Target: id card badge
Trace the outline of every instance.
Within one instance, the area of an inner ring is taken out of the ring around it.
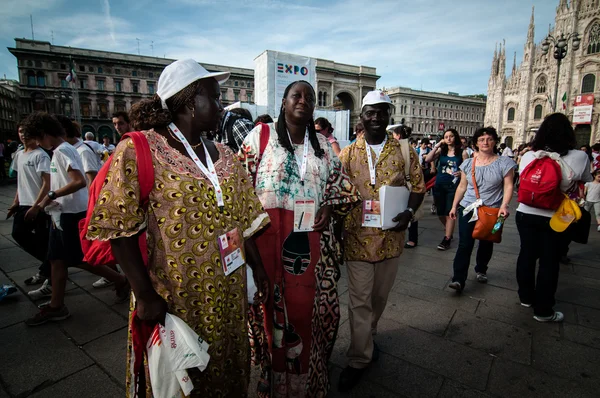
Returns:
[[[365,227],[381,228],[381,215],[380,202],[372,200],[364,200],[363,203],[363,209],[362,226]]]
[[[234,272],[240,267],[245,264],[245,259],[241,247],[241,241],[237,227],[225,234],[219,236],[218,239],[219,248],[224,274],[227,276]]]
[[[313,231],[313,226],[315,222],[316,205],[316,201],[313,199],[299,198],[294,201],[294,232],[306,232]]]

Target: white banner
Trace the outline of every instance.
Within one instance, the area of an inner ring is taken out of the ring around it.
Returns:
[[[316,80],[314,63],[311,58],[288,54],[282,53],[278,53],[274,61],[275,73],[275,94],[273,100],[275,104],[280,103],[283,97],[286,87],[293,82],[300,80],[306,80],[316,89],[314,86]]]
[[[573,114],[573,124],[590,124],[591,122],[593,109],[593,105],[586,105],[584,106],[578,106],[574,107]]]

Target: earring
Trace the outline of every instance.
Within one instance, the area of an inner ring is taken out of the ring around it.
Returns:
[[[195,118],[195,107],[193,107],[192,114],[192,118]]]

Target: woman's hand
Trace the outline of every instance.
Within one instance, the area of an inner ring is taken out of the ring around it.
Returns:
[[[269,280],[265,270],[262,264],[253,268],[253,275],[257,291],[254,296],[254,304],[258,304],[265,303],[269,295]]]
[[[164,326],[165,318],[168,308],[166,301],[159,295],[155,291],[147,297],[136,297],[136,306],[138,318],[143,321],[158,322]]]
[[[502,204],[499,211],[499,215],[501,215],[506,219],[508,218],[510,214],[508,205],[506,204]]]
[[[449,213],[449,217],[453,220],[456,220],[457,218],[457,208],[453,206]]]
[[[313,230],[317,232],[321,232],[326,229],[329,223],[332,211],[332,205],[325,205],[320,208],[317,213],[315,217],[315,223],[313,226]]]

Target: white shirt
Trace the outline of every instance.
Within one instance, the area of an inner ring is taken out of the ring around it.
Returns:
[[[108,151],[103,144],[101,144],[93,140],[85,140],[84,143],[88,144],[93,150],[97,155],[99,160],[101,161],[102,159],[103,154],[107,152]]]
[[[102,145],[106,151],[107,150],[110,154],[111,153],[115,150],[115,146],[112,144],[107,145],[109,146],[103,145]]]
[[[81,157],[83,168],[84,173],[94,172],[98,172],[101,166],[97,156],[82,140],[78,140],[78,142],[74,144],[74,146]]]
[[[377,162],[382,152],[384,147],[387,140],[387,138],[386,138],[379,144],[375,145],[371,145],[367,143],[367,146],[372,149],[375,153],[376,157],[375,163]]]
[[[510,148],[506,147],[502,152],[502,156],[514,157],[514,153],[513,152]]]
[[[585,199],[588,203],[589,202],[595,203],[600,202],[600,183],[593,182],[589,182],[584,185],[587,189],[587,194]],[[600,217],[600,215],[597,215],[597,217]]]
[[[64,142],[56,148],[50,164],[51,186],[51,190],[55,191],[71,182],[68,172],[69,168],[83,172],[83,167],[81,158],[76,149],[67,142]],[[78,213],[87,211],[88,193],[88,189],[85,187],[76,192],[56,199],[56,200],[62,207],[62,213]]]
[[[17,189],[20,206],[33,206],[37,198],[43,184],[42,174],[50,174],[50,157],[42,148],[37,148],[26,152],[23,150],[17,152],[13,161],[13,168],[17,173]]]
[[[590,165],[588,156],[584,151],[576,150],[570,150],[562,159],[572,170],[574,174],[573,181],[578,181],[589,182],[593,180],[590,172]],[[537,215],[551,218],[555,212],[554,210],[542,209],[533,207],[520,203],[516,210],[523,213]],[[529,151],[522,156],[519,166],[519,172],[522,173],[525,167],[535,159],[534,155],[535,151]]]

